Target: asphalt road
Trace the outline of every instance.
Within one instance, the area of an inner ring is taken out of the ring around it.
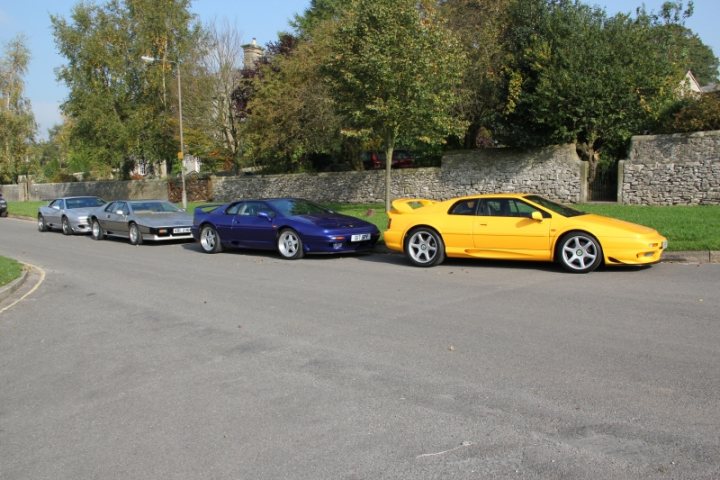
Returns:
[[[38,291],[0,315],[0,480],[121,479],[559,479],[720,479],[720,264],[661,264],[642,269],[607,269],[584,275],[568,274],[551,265],[450,261],[431,270],[409,267],[401,256],[381,254],[353,257],[311,257],[298,261],[282,261],[274,254],[242,253],[204,254],[193,244],[131,246],[126,242],[38,233],[33,222],[4,218],[0,223],[0,253],[43,268],[47,276]]]

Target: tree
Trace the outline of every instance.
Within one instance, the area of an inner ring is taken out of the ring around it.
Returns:
[[[490,131],[496,112],[502,108],[503,99],[500,84],[503,65],[505,58],[501,39],[508,22],[508,10],[511,0],[445,0],[440,2],[442,15],[447,19],[448,26],[459,38],[468,59],[468,65],[464,79],[464,89],[467,93],[466,99],[461,106],[464,115],[470,123],[464,142],[466,149],[492,145],[492,135]]]
[[[287,35],[281,36],[281,41],[270,49],[270,54],[260,67],[252,82],[252,95],[247,105],[246,133],[248,146],[245,153],[245,157],[263,160],[270,159],[264,166],[271,171],[286,171],[309,168],[308,159],[313,155],[339,151],[341,146],[340,121],[328,85],[320,74],[321,60],[327,56],[329,35],[316,28],[313,34],[313,41],[300,42],[296,47]]]
[[[204,29],[206,46],[197,49],[198,58],[186,60],[183,72],[183,92],[186,141],[193,154],[203,159],[203,166],[215,170],[236,170],[240,155],[241,138],[239,132],[240,119],[235,111],[232,98],[233,93],[241,83],[241,75],[242,43],[240,34],[236,25],[225,22],[219,25],[215,23],[208,24]]]
[[[23,78],[26,73],[30,57],[29,51],[26,47],[24,37],[19,36],[6,44],[3,55],[0,59],[0,181],[16,183],[19,175],[26,172],[22,165],[28,161],[28,153],[37,129],[31,109],[29,100],[24,97],[24,83]]]
[[[174,83],[167,78],[183,65],[196,45],[202,45],[199,27],[192,23],[188,0],[169,0],[162,2],[151,0],[111,0],[103,6],[81,3],[73,8],[70,22],[58,16],[51,16],[53,33],[60,52],[69,61],[58,70],[58,78],[70,88],[69,96],[61,108],[71,122],[70,156],[81,156],[99,172],[109,170],[126,174],[138,162],[152,163],[173,158],[177,148],[176,102],[171,96]],[[159,64],[147,66],[140,59],[144,54],[159,59]]]
[[[641,14],[635,19],[622,13],[609,19],[603,10],[567,0],[529,0],[515,3],[510,10],[511,25],[503,38],[509,58],[504,75],[505,91],[505,108],[499,118],[498,131],[500,139],[510,145],[523,147],[575,142],[581,158],[590,162],[590,181],[593,177],[602,151],[618,151],[623,148],[630,136],[648,129],[652,124],[674,100],[675,87],[684,72],[667,57],[667,43],[658,41],[658,21],[650,16]]]
[[[410,0],[350,0],[339,20],[330,45],[330,54],[324,62],[323,71],[332,85],[338,112],[343,116],[345,135],[370,138],[382,143],[386,155],[385,198],[386,208],[390,210],[391,164],[393,153],[399,140],[432,144],[444,142],[448,135],[462,135],[467,124],[457,118],[457,107],[462,99],[459,93],[467,61],[457,39],[443,22],[433,2]]]

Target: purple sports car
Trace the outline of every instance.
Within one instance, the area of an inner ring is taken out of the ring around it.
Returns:
[[[291,198],[277,198],[258,200],[241,200],[218,206],[200,206],[195,209],[192,233],[206,253],[218,253],[224,248],[237,248],[277,250],[284,259],[299,259],[305,254],[345,253],[372,250],[381,233],[375,225],[357,218],[337,213],[306,200]]]

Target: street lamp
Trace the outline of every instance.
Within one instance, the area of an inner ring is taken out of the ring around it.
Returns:
[[[180,62],[169,61],[167,62],[175,64],[177,72],[178,88],[179,129],[180,149],[178,153],[178,158],[180,161],[181,171],[182,201],[183,209],[187,209],[187,197],[185,177],[184,154],[183,124],[182,103],[181,76]],[[153,63],[159,61],[154,57],[144,55],[140,58],[147,63]]]

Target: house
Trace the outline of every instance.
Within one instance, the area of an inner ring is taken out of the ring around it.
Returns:
[[[712,93],[715,94],[720,94],[720,85],[716,83],[712,83],[707,85],[701,86],[691,70],[688,70],[680,84],[679,95],[681,97],[689,96],[698,97],[703,95]]]

